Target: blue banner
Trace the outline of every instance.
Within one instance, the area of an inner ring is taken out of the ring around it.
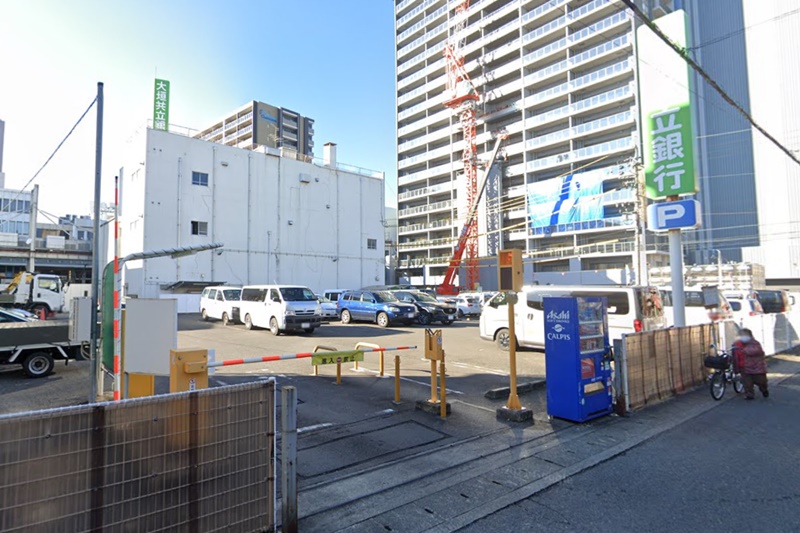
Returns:
[[[604,193],[603,186],[604,181],[618,177],[618,167],[614,167],[567,175],[561,178],[555,178],[527,185],[527,204],[531,230],[536,235],[606,227],[603,200]]]

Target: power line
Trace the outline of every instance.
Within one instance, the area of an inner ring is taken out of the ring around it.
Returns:
[[[796,9],[779,15],[775,17],[761,21],[751,25],[717,37],[695,46],[689,47],[688,50],[694,51],[704,47],[727,39],[745,32],[748,30],[765,23],[770,22],[774,22],[781,19],[795,14],[800,13],[800,9]]]
[[[96,97],[90,104],[78,120],[73,126],[40,168],[19,191],[16,196],[9,201],[9,208],[12,201],[15,201],[36,178],[48,164],[75,130],[97,101]],[[0,212],[3,211],[1,204],[0,206]]]
[[[624,4],[630,8],[639,19],[665,43],[673,50],[689,65],[730,105],[746,118],[750,124],[760,132],[777,147],[800,166],[800,159],[788,148],[783,145],[764,128],[756,122],[749,113],[723,90],[711,76],[690,57],[686,50],[677,45],[658,28],[635,4],[633,0],[621,0]]]

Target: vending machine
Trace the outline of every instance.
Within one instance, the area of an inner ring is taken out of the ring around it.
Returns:
[[[582,422],[612,413],[612,356],[608,335],[607,304],[605,298],[591,297],[566,298],[561,296],[543,299],[545,322],[545,345],[548,415],[576,422]]]

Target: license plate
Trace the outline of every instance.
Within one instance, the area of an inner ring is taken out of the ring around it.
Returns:
[[[448,315],[448,320],[452,320],[454,319],[454,315]]]
[[[311,327],[310,323],[302,323],[301,326],[302,328],[306,329]]]
[[[412,318],[414,317],[414,313],[408,313],[407,316],[408,318]]]

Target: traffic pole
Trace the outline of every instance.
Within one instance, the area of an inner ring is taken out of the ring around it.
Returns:
[[[520,410],[522,407],[517,392],[516,357],[515,313],[515,306],[513,301],[510,297],[508,302],[509,346],[510,387],[510,392],[506,407],[510,410]]]

